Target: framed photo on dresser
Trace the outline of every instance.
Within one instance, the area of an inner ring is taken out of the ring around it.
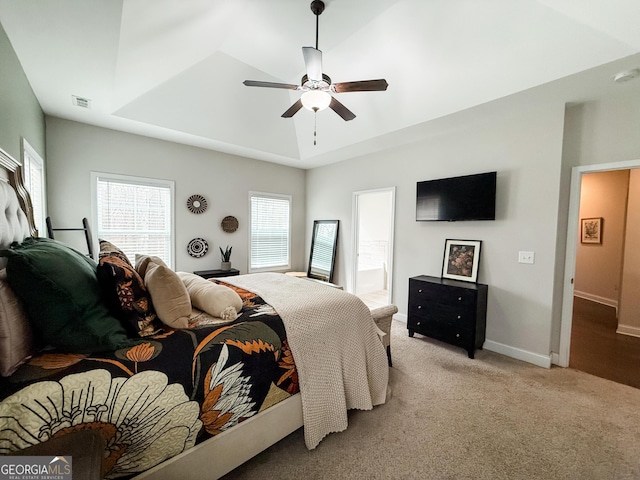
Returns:
[[[477,282],[480,256],[481,246],[482,241],[474,240],[459,240],[447,239],[445,242],[442,277],[446,278],[471,282]]]

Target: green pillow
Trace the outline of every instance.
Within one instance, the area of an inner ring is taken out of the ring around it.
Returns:
[[[78,353],[87,353],[113,350],[133,344],[119,320],[111,315],[103,302],[97,276],[97,264],[86,256],[59,242],[45,238],[26,238],[22,244],[13,243],[10,250],[1,251],[0,256],[8,256],[7,267],[8,282],[18,297],[22,300],[36,335],[46,344],[66,351]]]

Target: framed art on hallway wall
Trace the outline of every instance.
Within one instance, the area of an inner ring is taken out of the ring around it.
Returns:
[[[585,218],[581,219],[581,243],[586,244],[602,244],[602,227],[603,221],[602,217],[596,217],[594,218]]]

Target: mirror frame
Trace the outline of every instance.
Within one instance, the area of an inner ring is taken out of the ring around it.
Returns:
[[[307,277],[331,283],[333,282],[334,271],[339,225],[339,220],[314,220],[310,253],[307,273]],[[333,240],[331,264],[328,276],[327,277],[311,273],[311,265],[314,252],[315,243],[318,227],[323,224],[331,224],[335,225],[335,234]]]

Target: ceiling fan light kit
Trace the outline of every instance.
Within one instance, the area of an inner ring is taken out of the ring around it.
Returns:
[[[318,49],[318,35],[319,15],[325,10],[325,3],[320,0],[313,0],[310,5],[312,13],[316,16],[316,47],[302,47],[306,73],[302,78],[300,85],[247,80],[242,83],[247,86],[297,90],[302,92],[301,98],[282,114],[282,118],[290,118],[303,107],[316,113],[327,108],[331,109],[346,121],[354,119],[356,115],[335,98],[331,93],[340,93],[364,91],[385,91],[389,84],[383,79],[333,83],[330,78],[322,72],[322,51]]]
[[[310,90],[305,92],[301,96],[301,101],[304,107],[314,112],[321,111],[329,107],[332,98],[330,94],[325,91],[319,90]]]

